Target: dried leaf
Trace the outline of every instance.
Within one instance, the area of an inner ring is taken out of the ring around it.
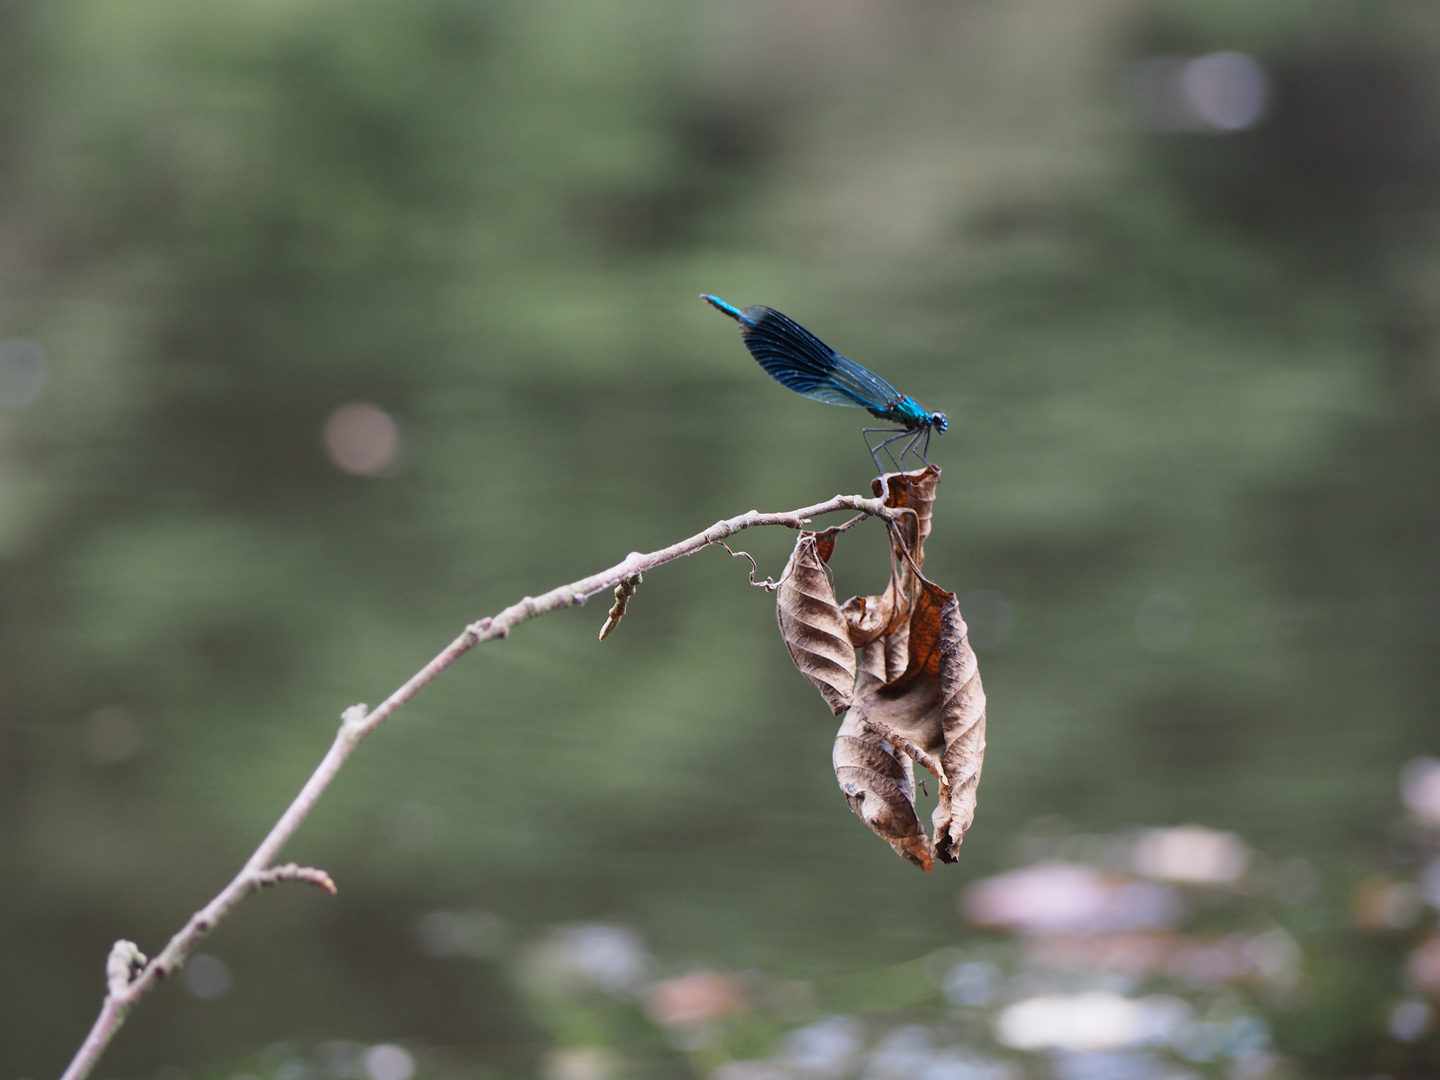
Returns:
[[[964,835],[973,821],[985,745],[985,696],[956,596],[921,577],[909,624],[908,665],[903,675],[881,685],[868,672],[862,672],[856,690],[856,708],[878,734],[928,769],[940,783],[939,801],[932,818],[935,857],[954,863]]]
[[[850,709],[834,743],[833,760],[837,779],[853,811],[904,858],[929,871],[934,857],[952,863],[973,819],[985,745],[985,696],[957,598],[923,577],[924,545],[930,534],[939,469],[929,468],[919,472],[886,474],[872,484],[889,506],[915,511],[889,523],[892,563],[889,585],[879,596],[855,597],[838,607],[826,568],[836,540],[836,532],[802,533],[781,583],[778,612],[782,633],[797,667],[815,684],[835,713]],[[920,763],[939,780],[939,801],[932,817],[933,840],[926,836],[915,809],[913,763]]]
[[[923,546],[931,531],[933,506],[941,470],[933,466],[923,470],[906,473],[888,473],[872,481],[872,491],[877,497],[886,494],[886,505],[896,508],[907,508],[915,511],[915,531],[911,553],[916,571],[923,569],[924,557]]]
[[[964,835],[973,820],[985,744],[985,697],[956,596],[923,578],[924,542],[930,536],[939,469],[915,472],[886,474],[872,483],[876,495],[885,494],[887,505],[914,510],[892,526],[890,534],[894,563],[890,584],[882,596],[853,598],[841,608],[849,623],[851,640],[862,650],[854,702],[867,727],[902,754],[928,769],[940,783],[939,801],[932,819],[934,856],[953,863]]]
[[[931,515],[939,474],[939,469],[929,468],[914,473],[888,473],[872,481],[872,489],[877,496],[884,494],[886,506],[916,511],[889,525],[893,564],[890,584],[881,596],[851,598],[842,609],[849,623],[852,643],[859,647],[889,636],[886,650],[893,653],[896,648],[895,635],[903,632],[909,610],[908,599],[915,588],[915,576],[924,566],[923,542],[931,532]],[[899,652],[903,658],[903,638]]]
[[[910,629],[909,620],[902,620],[895,630],[885,636],[879,643],[885,650],[885,658],[886,680],[896,679],[906,670],[908,663],[908,644]]]
[[[863,647],[857,650],[858,671],[869,675],[877,682],[884,683],[888,678],[886,671],[887,665],[885,642],[878,642]]]
[[[823,533],[802,532],[782,577],[777,599],[777,615],[782,636],[796,666],[817,688],[834,714],[844,712],[851,704],[856,672],[856,658],[846,621],[840,612],[825,564],[833,551],[835,534],[828,531]]]
[[[896,852],[929,873],[933,864],[930,840],[919,820],[915,806],[915,786],[912,760],[883,739],[864,722],[858,710],[850,709],[837,734],[832,757],[836,778],[852,810],[878,835],[887,841]]]
[[[876,642],[902,624],[904,613],[897,605],[898,592],[893,577],[891,587],[879,596],[853,597],[844,604],[841,610],[847,624],[850,641],[857,648],[862,648]]]

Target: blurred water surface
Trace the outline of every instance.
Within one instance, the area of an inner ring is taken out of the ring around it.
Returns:
[[[1201,823],[1313,883],[1271,917],[1334,964],[1290,1014],[1278,1049],[1319,1076],[1381,1068],[1404,1027],[1394,946],[1349,931],[1348,890],[1396,856],[1396,774],[1437,745],[1440,503],[1440,96],[1433,80],[1440,21],[1407,3],[1248,6],[1169,2],[770,0],[694,7],[639,0],[30,3],[0,5],[0,1072],[42,1077],[60,1069],[95,1015],[108,944],[124,935],[151,952],[235,870],[323,753],[343,706],[381,699],[472,619],[753,507],[782,510],[869,485],[857,413],[806,403],[768,381],[699,292],[780,308],[952,421],[932,456],[944,469],[926,571],[972,601],[991,724],[979,813],[959,866],[920,876],[848,814],[828,763],[835,723],[784,654],[769,598],[720,550],[650,576],[616,634],[597,645],[604,604],[547,617],[469,657],[364,746],[287,854],[333,873],[337,900],[297,889],[257,897],[207,943],[205,963],[139,1009],[101,1068],[104,1077],[228,1075],[266,1047],[307,1039],[378,1080],[409,1080],[410,1046],[443,1047],[457,1075],[622,1075],[515,986],[510,957],[557,925],[632,928],[658,965],[762,969],[781,986],[827,987],[977,939],[955,916],[961,885],[1068,850],[1059,839]],[[875,534],[840,549],[840,595],[882,587],[885,546]],[[728,982],[683,985],[676,1008],[726,1008]],[[791,1064],[849,1037],[843,1024],[793,1037]],[[791,536],[744,536],[766,573],[779,573]],[[1054,1069],[1151,1067],[1141,1057]],[[279,1050],[246,1069],[287,1069]]]

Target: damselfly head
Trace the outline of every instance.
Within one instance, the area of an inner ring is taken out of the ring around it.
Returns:
[[[948,419],[946,414],[942,412],[933,412],[930,417],[929,424],[936,430],[944,434],[948,429]]]

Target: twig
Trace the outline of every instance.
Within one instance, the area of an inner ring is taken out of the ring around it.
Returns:
[[[261,872],[254,877],[251,892],[278,884],[283,881],[298,881],[312,884],[333,895],[337,894],[338,890],[328,873],[316,868],[299,866],[293,862]]]
[[[743,550],[737,551],[731,548],[727,543],[720,540],[719,544],[733,557],[743,557],[749,561],[751,568],[748,577],[748,583],[753,586],[761,588],[769,592],[777,591],[781,583],[773,580],[768,576],[762,581],[756,581],[755,576],[759,571],[758,564],[752,555],[748,552]],[[782,573],[782,583],[785,578]]]
[[[865,519],[869,515],[861,513],[838,525],[831,527],[826,531],[835,534],[844,533],[857,524]],[[902,508],[899,512],[903,514],[909,508]]]
[[[643,574],[636,574],[617,585],[614,591],[614,603],[607,614],[607,618],[598,635],[598,641],[604,641],[615,628],[627,612],[629,599],[635,594],[643,580]]]
[[[757,581],[756,576],[759,572],[758,563],[750,553],[744,550],[735,550],[723,541],[715,541],[733,557],[742,557],[749,561],[751,568],[748,577],[748,583],[769,592],[777,591],[785,580],[785,573],[778,582],[768,576],[762,581]],[[839,534],[845,532],[870,516],[868,512],[861,512],[845,522],[827,529],[827,534]],[[888,522],[893,520],[893,515],[886,515]],[[608,630],[602,630],[601,639],[603,639]],[[620,599],[620,592],[617,587],[617,603]],[[622,605],[621,616],[624,612]]]
[[[788,512],[762,514],[756,510],[719,522],[696,535],[649,554],[634,552],[611,568],[535,597],[526,597],[497,614],[475,622],[371,712],[362,703],[346,709],[332,745],[304,786],[234,879],[174,935],[159,954],[148,961],[134,943],[117,941],[106,962],[107,993],[98,1016],[61,1080],[85,1080],[135,1004],[167,976],[180,969],[202,939],[249,894],[282,881],[305,881],[334,893],[335,885],[323,871],[293,864],[276,867],[270,865],[286,842],[291,838],[359,743],[463,655],[483,642],[506,637],[516,626],[536,616],[585,603],[591,596],[722,541],[747,528],[776,525],[802,530],[815,517],[846,509],[892,521],[902,512],[885,506],[881,499],[839,494],[828,501]]]

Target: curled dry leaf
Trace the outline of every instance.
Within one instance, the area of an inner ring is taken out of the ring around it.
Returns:
[[[832,712],[838,715],[850,706],[856,672],[856,659],[845,620],[840,612],[826,565],[834,547],[835,534],[827,531],[822,533],[802,532],[782,577],[777,599],[777,614],[782,636],[796,666],[817,688]]]
[[[904,639],[908,629],[906,619],[916,580],[924,561],[923,545],[931,530],[931,515],[939,474],[938,468],[914,473],[890,473],[871,482],[876,496],[885,495],[886,506],[914,511],[889,524],[892,555],[892,573],[886,591],[878,597],[852,597],[842,609],[850,626],[851,641],[858,647],[883,639],[887,656],[899,665],[891,672],[892,676],[902,671],[905,658]]]
[[[921,577],[909,620],[908,665],[899,677],[883,684],[867,673],[862,673],[855,693],[855,708],[875,732],[929,770],[939,780],[939,799],[932,818],[935,856],[945,862],[955,862],[963,837],[973,821],[985,744],[985,696],[956,596]]]
[[[832,753],[837,779],[852,809],[902,856],[929,871],[932,856],[952,863],[973,819],[985,744],[985,695],[956,596],[924,578],[921,572],[939,471],[932,468],[920,472],[887,474],[875,482],[876,494],[885,493],[887,505],[916,511],[891,524],[892,567],[889,585],[881,596],[855,597],[838,609],[825,567],[833,551],[835,535],[802,533],[786,577],[799,575],[788,609],[783,586],[779,617],[783,634],[798,667],[815,683],[834,712],[850,706]],[[913,761],[921,764],[939,780],[939,800],[932,817],[933,845],[920,827],[914,805]],[[842,686],[841,675],[848,672],[853,682]]]
[[[915,805],[915,785],[912,759],[883,739],[865,722],[861,713],[853,708],[848,711],[836,737],[832,757],[836,778],[852,810],[878,835],[887,840],[896,852],[928,873],[933,863],[930,840],[919,820]]]
[[[940,473],[938,468],[929,468],[921,471],[909,473],[888,473],[872,481],[872,490],[875,496],[886,495],[886,505],[913,510],[915,529],[913,557],[916,569],[922,568],[924,560],[923,546],[931,531],[933,507]]]

